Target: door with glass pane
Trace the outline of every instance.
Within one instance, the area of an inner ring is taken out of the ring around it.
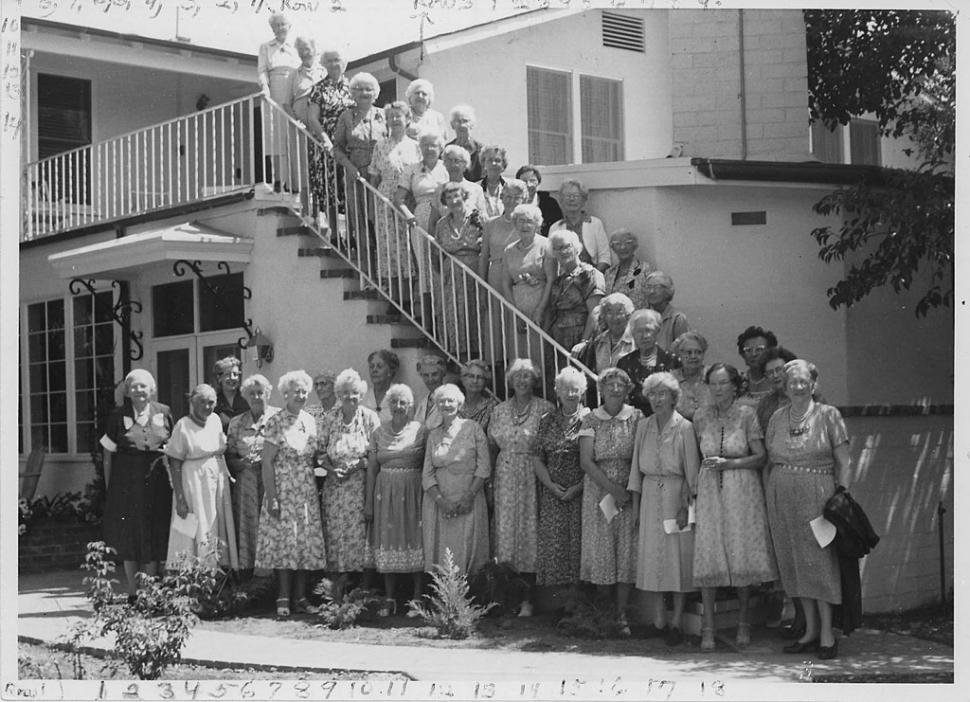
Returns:
[[[157,398],[159,402],[169,405],[176,420],[188,414],[188,394],[197,384],[205,382],[215,386],[216,382],[212,372],[216,361],[227,356],[241,357],[237,333],[219,333],[167,339],[154,341],[158,389]]]

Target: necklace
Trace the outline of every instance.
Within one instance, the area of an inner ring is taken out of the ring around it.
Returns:
[[[530,415],[533,402],[533,398],[530,398],[524,410],[519,412],[517,401],[513,400],[513,411],[514,415],[513,420],[515,425],[521,425],[525,423]]]
[[[790,405],[788,409],[789,421],[789,435],[793,437],[803,435],[808,432],[808,427],[803,424],[814,409],[814,403],[810,403],[810,405],[802,415],[797,416],[792,413],[792,406]]]
[[[582,409],[582,405],[578,405],[576,410],[574,412],[567,414],[564,409],[560,410],[564,418],[568,420],[574,420],[580,413]]]

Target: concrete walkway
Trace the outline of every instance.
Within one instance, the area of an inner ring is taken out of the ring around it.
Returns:
[[[673,652],[658,641],[644,641],[642,655],[610,655],[568,652],[534,652],[406,646],[395,647],[327,641],[324,629],[318,639],[291,640],[272,637],[223,633],[196,627],[184,651],[185,662],[228,667],[295,667],[322,670],[399,672],[414,681],[451,681],[511,683],[546,681],[560,692],[560,684],[576,688],[575,697],[584,698],[602,685],[610,698],[641,698],[649,681],[672,680],[713,683],[794,683],[807,678],[838,674],[880,674],[953,673],[955,653],[950,646],[873,630],[860,630],[839,641],[840,657],[833,661],[820,661],[811,656],[794,656],[781,653],[782,643],[773,632],[757,628],[752,633],[752,645],[743,651],[734,648],[730,641],[720,640],[716,653],[704,654],[695,647],[685,646]],[[90,616],[90,605],[83,595],[81,571],[22,576],[19,581],[19,635],[23,640],[50,643],[63,636],[78,617]],[[638,690],[636,695],[608,694],[618,677],[624,691]],[[575,687],[577,679],[590,687]]]

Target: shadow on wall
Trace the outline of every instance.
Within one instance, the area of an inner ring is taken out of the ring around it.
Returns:
[[[953,583],[954,527],[953,480],[953,415],[932,416],[848,417],[846,421],[849,433],[854,473],[849,489],[864,508],[882,541],[862,563],[864,610],[874,612],[908,609],[940,600],[941,591],[938,506],[941,500],[946,511],[943,522],[946,591],[948,596]]]

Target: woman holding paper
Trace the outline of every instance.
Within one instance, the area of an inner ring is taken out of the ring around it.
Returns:
[[[841,583],[837,555],[830,543],[823,547],[814,534],[811,522],[822,515],[827,501],[834,493],[837,485],[845,485],[850,466],[848,438],[844,421],[837,408],[813,401],[818,375],[815,365],[800,359],[786,363],[787,391],[791,404],[776,411],[769,422],[766,434],[768,455],[772,465],[766,488],[769,523],[782,581],[788,595],[800,598],[805,612],[806,631],[799,640],[783,649],[787,654],[817,651],[819,659],[831,659],[837,657],[837,645],[832,628],[832,605],[841,604]]]
[[[653,415],[638,422],[628,488],[632,495],[633,513],[639,524],[639,552],[636,588],[650,593],[653,604],[653,625],[658,633],[662,632],[668,646],[677,646],[684,642],[681,624],[685,592],[692,591],[694,536],[688,525],[689,506],[696,490],[700,460],[693,425],[675,410],[681,393],[677,379],[671,373],[663,372],[649,376],[643,383],[642,393],[653,409]],[[668,628],[664,598],[666,592],[672,592],[673,612]]]

